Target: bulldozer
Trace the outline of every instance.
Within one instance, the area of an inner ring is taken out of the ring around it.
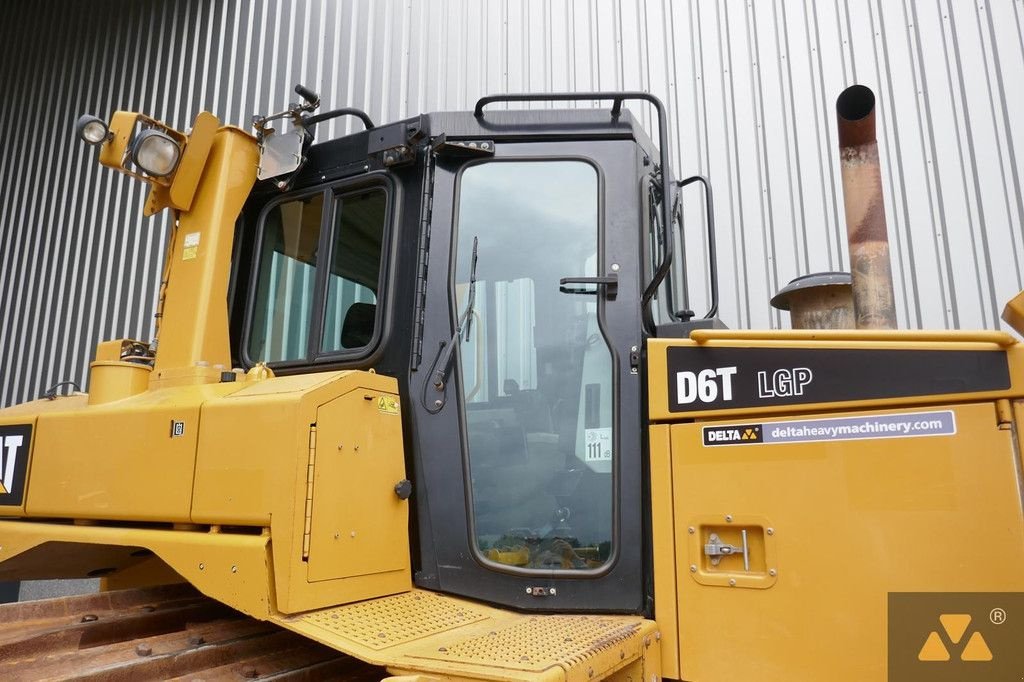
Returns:
[[[719,320],[712,191],[705,177],[676,180],[669,163],[668,112],[647,92],[488,95],[471,111],[429,113],[380,126],[358,108],[319,111],[320,96],[300,85],[286,111],[254,118],[252,133],[201,112],[185,132],[138,112],[79,119],[78,136],[97,148],[99,163],[149,185],[144,214],[172,213],[153,339],[115,339],[97,345],[86,394],[58,386],[39,399],[0,410],[0,580],[101,577],[100,594],[0,607],[0,677],[7,679],[387,679],[408,682],[447,680],[851,680],[996,679],[1024,669],[1019,645],[1024,619],[1024,484],[1020,432],[1024,424],[1024,347],[1010,332],[895,330],[881,199],[873,190],[873,98],[858,89],[847,95],[844,163],[856,328],[733,330]],[[688,186],[703,186],[709,239],[707,313],[691,311],[681,199]],[[361,129],[332,139],[315,139],[324,122],[344,117]],[[1008,303],[1004,316],[1011,329],[1024,333],[1024,293]],[[657,144],[628,106],[648,107],[657,123]]]

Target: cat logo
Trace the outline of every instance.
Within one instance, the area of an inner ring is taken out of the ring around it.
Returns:
[[[959,655],[959,660],[964,661],[983,662],[992,661],[993,655],[980,631],[975,630],[970,636],[960,650]],[[971,622],[972,618],[970,614],[941,614],[939,618],[940,623],[950,642],[955,646],[959,645],[965,634]],[[938,631],[932,630],[918,653],[918,661],[948,661],[952,658]]]
[[[32,427],[28,425],[19,425],[15,426],[0,426],[0,505],[20,505],[22,501],[26,470]]]

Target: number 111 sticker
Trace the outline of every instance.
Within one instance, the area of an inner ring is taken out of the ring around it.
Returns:
[[[588,462],[603,462],[612,460],[612,427],[603,427],[601,428],[590,428],[585,430],[585,450],[584,461]]]

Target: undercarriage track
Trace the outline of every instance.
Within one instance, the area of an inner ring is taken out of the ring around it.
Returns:
[[[324,679],[379,680],[388,673],[272,624],[256,621],[198,593],[193,587],[184,584],[151,588],[114,591],[78,596],[0,605],[0,680],[182,680],[211,682],[219,680],[320,680]]]

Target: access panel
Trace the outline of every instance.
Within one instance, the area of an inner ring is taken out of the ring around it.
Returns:
[[[681,678],[689,680],[885,680],[889,655],[915,664],[929,633],[922,632],[917,646],[890,651],[888,602],[892,593],[1013,592],[1024,591],[1024,524],[1015,449],[1009,424],[999,425],[994,402],[806,415],[785,418],[738,414],[735,418],[670,426],[672,495],[675,521],[675,556]]]

